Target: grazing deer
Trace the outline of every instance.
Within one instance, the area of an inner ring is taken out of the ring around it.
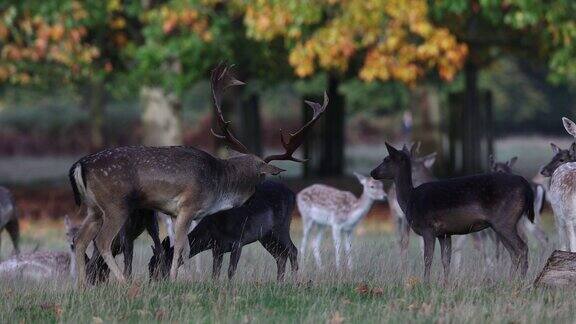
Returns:
[[[294,193],[284,185],[273,181],[264,181],[256,187],[254,195],[241,206],[204,217],[188,235],[190,250],[190,258],[201,252],[212,249],[213,258],[213,278],[217,278],[220,272],[224,253],[231,252],[228,274],[229,280],[234,276],[243,246],[259,241],[270,254],[277,260],[277,280],[281,281],[284,277],[286,262],[289,257],[293,272],[298,270],[297,256],[297,250],[290,237],[290,225],[295,203]],[[149,264],[150,277],[158,279],[167,277],[171,264],[174,250],[170,245],[169,237],[162,242],[164,249],[163,254],[153,247],[153,256]]]
[[[156,249],[161,250],[161,244],[159,234],[158,222],[156,212],[148,209],[140,209],[132,212],[116,237],[113,241],[112,246],[112,253],[114,257],[122,252],[124,259],[124,274],[128,279],[132,273],[132,263],[133,257],[134,241],[146,230],[153,240]],[[87,265],[88,273],[88,281],[92,284],[106,281],[109,271],[103,258],[100,254],[96,247]]]
[[[410,154],[407,150],[400,151],[386,143],[389,154],[378,167],[371,172],[371,176],[375,179],[393,180],[397,189],[398,201],[412,229],[424,238],[424,279],[428,283],[436,238],[440,243],[445,282],[450,277],[451,235],[461,235],[479,231],[491,227],[511,254],[513,264],[512,270],[521,270],[522,275],[526,274],[528,266],[528,248],[516,231],[516,225],[524,213],[528,214],[529,219],[533,221],[533,193],[527,181],[519,176],[501,173],[483,174],[425,183],[415,188],[412,181]]]
[[[67,216],[65,218],[66,237],[70,250],[67,252],[45,252],[39,251],[17,255],[11,257],[0,263],[0,277],[24,278],[25,279],[39,280],[57,278],[75,278],[76,269],[75,268],[75,256],[73,243],[73,239],[77,233],[78,227],[73,226]]]
[[[351,248],[353,232],[358,223],[365,217],[370,210],[375,200],[383,200],[386,196],[381,182],[365,176],[355,173],[355,175],[363,187],[362,195],[358,198],[350,192],[342,191],[332,187],[320,184],[315,184],[300,191],[297,196],[297,205],[303,221],[303,236],[301,246],[301,253],[304,257],[309,233],[313,226],[317,227],[317,233],[313,244],[314,254],[318,268],[322,268],[320,253],[320,246],[323,236],[325,227],[331,226],[335,249],[335,256],[336,268],[340,269],[340,253],[341,237],[344,233],[345,241],[345,251],[348,269],[352,268]]]
[[[571,145],[570,150],[562,150],[554,144],[551,144],[555,154],[552,160],[542,169],[541,174],[551,178],[550,182],[549,195],[550,201],[553,209],[560,245],[560,249],[572,252],[576,252],[576,170],[576,163],[574,158],[576,157],[576,142]],[[576,138],[576,124],[568,118],[562,117],[564,127],[568,133]]]
[[[519,233],[523,236],[523,240],[527,241],[526,233],[530,233],[539,241],[542,246],[546,245],[548,240],[547,236],[540,226],[541,213],[544,206],[545,194],[545,189],[542,185],[530,182],[534,195],[534,206],[533,206],[535,218],[533,223],[531,222],[525,217],[521,219],[518,225]],[[496,162],[491,154],[489,158],[490,170],[492,172],[499,172],[513,174],[512,168],[518,159],[516,156],[505,162]]]
[[[14,254],[19,254],[19,230],[18,215],[16,206],[12,195],[9,190],[4,187],[0,187],[0,233],[4,228],[8,232],[11,238],[13,244]],[[1,242],[1,236],[0,238],[0,244]]]
[[[249,153],[248,149],[234,136],[229,124],[223,117],[221,106],[223,92],[229,87],[244,84],[231,76],[227,65],[221,64],[212,71],[211,80],[212,95],[218,126],[223,135],[215,135],[228,143],[230,147],[242,154],[222,160],[196,148],[183,146],[167,147],[122,147],[104,150],[84,157],[71,166],[70,175],[77,204],[83,203],[87,209],[87,214],[76,239],[76,256],[83,256],[89,243],[93,240],[109,268],[117,279],[123,283],[125,278],[112,255],[111,247],[112,241],[133,210],[142,209],[154,209],[176,218],[174,253],[170,274],[171,281],[177,278],[178,264],[191,221],[200,219],[216,212],[240,206],[254,193],[257,185],[263,181],[266,175],[277,175],[283,170],[269,163],[277,159],[303,162],[292,155],[302,143],[311,128],[324,112],[329,101],[325,92],[323,105],[307,101],[314,111],[312,119],[294,134],[290,134],[288,140],[281,136],[285,153],[261,158]],[[78,257],[78,286],[85,285],[84,260]]]

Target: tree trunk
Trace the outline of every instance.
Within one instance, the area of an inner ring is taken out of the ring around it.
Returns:
[[[259,105],[259,97],[255,94],[251,94],[249,97],[242,100],[240,109],[235,111],[239,113],[241,129],[240,138],[241,142],[255,155],[262,156],[263,148],[261,126],[261,119]]]
[[[323,131],[321,139],[323,142],[323,149],[320,166],[317,172],[318,176],[333,176],[342,175],[344,167],[344,120],[345,116],[344,105],[344,97],[338,93],[339,80],[335,75],[330,75],[328,79],[328,95],[330,102],[327,108],[324,116]]]
[[[534,282],[534,286],[555,287],[563,287],[567,286],[576,287],[576,253],[556,250],[552,254],[549,258],[544,268]]]
[[[414,121],[414,125],[410,141],[422,143],[421,147],[425,148],[427,151],[419,153],[424,154],[435,152],[443,152],[442,141],[442,134],[440,128],[440,105],[437,91],[434,87],[427,85],[422,85],[411,90],[410,97],[410,109],[412,113]],[[443,160],[441,154],[439,154],[436,165],[441,164]]]
[[[86,84],[83,90],[83,98],[84,106],[87,107],[89,116],[90,144],[90,151],[93,152],[102,149],[104,145],[103,126],[106,101],[106,91],[103,82],[93,81]]]
[[[481,148],[480,117],[478,79],[478,68],[474,62],[468,60],[465,67],[465,92],[464,107],[462,115],[462,122],[464,126],[463,137],[463,170],[464,174],[472,174],[482,171]]]
[[[158,146],[181,145],[183,141],[181,114],[181,103],[180,98],[173,93],[169,93],[159,87],[143,87],[141,90],[141,103],[144,110],[142,115],[143,133],[143,144],[149,146]]]

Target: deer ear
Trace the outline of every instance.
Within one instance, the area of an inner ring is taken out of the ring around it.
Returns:
[[[554,154],[558,154],[561,150],[558,146],[553,143],[550,143],[552,149]]]
[[[507,163],[510,168],[514,166],[513,165],[517,162],[518,158],[519,157],[514,156],[516,157],[511,158]]]
[[[424,165],[427,169],[431,169],[433,166],[436,160],[437,154],[438,153],[434,152],[422,158]]]
[[[357,178],[359,182],[363,185],[366,183],[367,177],[363,175],[356,172],[354,172],[354,174]]]
[[[419,140],[412,145],[410,150],[410,154],[412,157],[416,157],[419,152],[421,144],[421,143]]]
[[[260,173],[262,174],[277,175],[280,173],[285,171],[285,170],[268,163],[263,163],[260,167]]]
[[[565,117],[562,117],[562,121],[565,128],[568,133],[574,137],[576,137],[576,124],[572,121],[569,119]]]
[[[390,154],[388,155],[394,156],[398,154],[400,152],[397,150],[392,146],[390,144],[386,142],[385,144],[388,152]]]

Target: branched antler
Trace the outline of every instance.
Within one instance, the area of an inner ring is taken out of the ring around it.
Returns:
[[[293,134],[289,134],[289,138],[287,142],[281,129],[280,132],[280,138],[285,151],[283,154],[267,156],[264,160],[267,163],[274,160],[288,160],[298,162],[306,162],[303,160],[296,158],[292,155],[296,150],[304,141],[308,133],[314,124],[325,111],[329,100],[326,92],[324,92],[324,100],[322,105],[311,101],[305,101],[313,110],[313,118],[309,121],[299,130]]]
[[[230,148],[241,153],[249,153],[249,150],[234,136],[230,126],[230,121],[225,121],[221,108],[222,96],[226,89],[233,86],[244,85],[245,83],[236,79],[229,74],[230,66],[224,63],[220,63],[212,72],[211,77],[211,84],[213,100],[218,127],[223,135],[217,134],[212,128],[211,131],[214,136],[227,142]]]

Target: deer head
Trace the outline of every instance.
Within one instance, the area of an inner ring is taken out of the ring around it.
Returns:
[[[382,163],[371,172],[371,176],[375,179],[380,180],[384,179],[388,180],[392,180],[400,173],[407,168],[411,170],[411,163],[410,152],[405,146],[402,150],[398,150],[389,144],[387,142],[386,145],[389,155],[384,159]]]
[[[491,172],[493,172],[512,173],[512,168],[519,158],[515,157],[514,157],[509,160],[505,162],[496,162],[493,155],[489,155],[489,167]]]
[[[365,176],[361,174],[354,172],[354,174],[363,187],[363,193],[373,200],[383,200],[386,196],[384,191],[382,181],[376,180],[369,176]]]
[[[570,149],[562,149],[553,143],[551,145],[554,155],[550,162],[543,167],[540,172],[543,176],[550,177],[554,172],[557,168],[563,164],[570,162],[576,162],[576,143],[572,143]]]
[[[245,170],[251,169],[263,176],[267,174],[276,175],[286,170],[284,170],[269,163],[275,160],[286,160],[298,162],[305,162],[293,156],[293,154],[296,150],[304,141],[311,128],[320,117],[324,113],[328,103],[328,98],[326,92],[324,94],[324,101],[322,105],[309,101],[305,101],[313,110],[313,117],[304,126],[294,133],[290,133],[287,140],[281,129],[280,132],[280,139],[285,152],[277,155],[272,155],[262,158],[252,154],[249,151],[234,135],[230,126],[230,121],[225,121],[221,107],[223,94],[228,88],[245,84],[245,83],[234,78],[230,73],[230,67],[225,64],[221,63],[212,71],[211,80],[212,95],[215,111],[216,121],[221,133],[219,134],[212,130],[212,134],[216,137],[226,142],[229,148],[239,153],[236,157],[230,158],[239,160]]]

